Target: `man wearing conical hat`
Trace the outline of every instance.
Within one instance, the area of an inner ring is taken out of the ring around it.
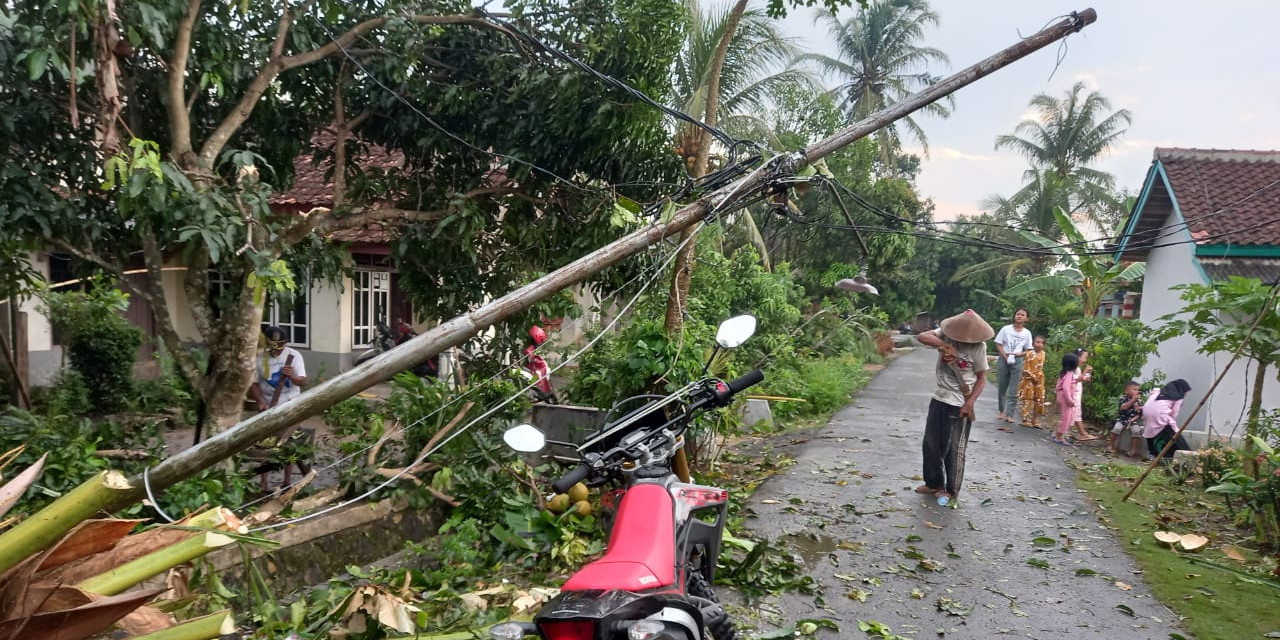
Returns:
[[[923,441],[923,484],[915,489],[917,493],[933,495],[944,505],[955,498],[963,479],[966,446],[974,412],[974,404],[985,386],[988,366],[985,341],[995,336],[993,328],[973,310],[970,309],[942,321],[938,329],[917,335],[919,341],[926,346],[936,348],[939,353],[936,369],[937,387],[930,404]]]

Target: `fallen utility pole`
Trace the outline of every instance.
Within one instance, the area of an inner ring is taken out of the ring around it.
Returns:
[[[445,350],[461,344],[483,330],[659,242],[712,215],[731,212],[778,178],[790,177],[804,167],[1001,68],[1075,32],[1097,20],[1094,9],[1084,9],[906,99],[877,112],[801,152],[777,156],[743,178],[679,209],[669,221],[640,229],[494,301],[464,315],[458,316],[359,366],[318,385],[295,400],[256,415],[190,449],[168,458],[149,470],[147,476],[151,489],[158,491],[214,465],[266,438],[371,386],[423,362]],[[130,478],[131,491],[118,493],[104,509],[112,512],[140,499],[145,493],[143,476]]]

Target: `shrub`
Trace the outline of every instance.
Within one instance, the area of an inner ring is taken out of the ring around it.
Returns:
[[[122,408],[132,396],[132,372],[138,349],[142,342],[142,333],[122,315],[128,306],[128,296],[119,290],[95,285],[90,291],[48,292],[43,293],[44,309],[55,329],[62,335],[72,368],[81,375],[95,412],[108,413]]]
[[[1138,321],[1113,318],[1081,318],[1050,330],[1048,342],[1048,353],[1045,366],[1046,388],[1051,393],[1056,384],[1061,365],[1062,354],[1079,347],[1085,347],[1090,353],[1088,364],[1093,367],[1092,381],[1086,384],[1082,406],[1084,419],[1110,424],[1117,416],[1117,402],[1128,382],[1139,377],[1148,357],[1155,352],[1157,345],[1145,337],[1146,327]]]

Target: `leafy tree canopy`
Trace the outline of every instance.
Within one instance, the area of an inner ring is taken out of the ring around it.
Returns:
[[[147,286],[136,293],[150,299],[160,335],[221,426],[235,422],[243,389],[247,387],[265,293],[287,293],[304,267],[323,277],[339,270],[328,234],[375,223],[405,226],[396,251],[420,306],[444,318],[538,270],[554,268],[620,232],[612,203],[617,192],[641,201],[654,198],[653,183],[671,182],[680,174],[660,112],[582,72],[573,70],[515,31],[473,12],[469,2],[400,0],[320,1],[293,6],[259,0],[234,3],[172,0],[54,3],[19,0],[0,6],[0,147],[7,157],[24,159],[0,168],[0,237],[24,239],[25,245],[4,248],[13,257],[34,243],[78,257],[116,275],[141,264],[148,272]],[[655,97],[664,97],[686,17],[680,4],[666,1],[557,3],[545,0],[508,2],[512,25]],[[333,204],[301,216],[271,209],[268,195],[291,185],[292,161],[324,129],[336,140],[314,151],[334,178]],[[213,359],[207,370],[187,354],[172,323],[160,268],[175,262],[184,265],[185,300]],[[375,143],[404,165],[393,171],[355,159]],[[236,283],[217,309],[209,304],[210,268]]]

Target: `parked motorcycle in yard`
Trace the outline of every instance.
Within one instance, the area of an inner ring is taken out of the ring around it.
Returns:
[[[552,387],[550,377],[550,368],[547,362],[536,351],[548,338],[545,330],[536,325],[529,328],[529,334],[533,343],[524,348],[525,361],[520,367],[513,366],[510,374],[528,386],[533,401],[551,404],[558,404],[559,400]]]
[[[374,332],[375,336],[371,347],[356,358],[355,364],[359,365],[415,337],[417,333],[410,324],[402,319],[397,319],[397,336],[393,339],[391,330],[383,320],[379,319],[375,323]],[[420,377],[438,377],[438,355],[410,369],[416,375]]]
[[[737,632],[711,588],[727,515],[728,492],[724,489],[681,482],[671,469],[671,461],[695,417],[709,410],[727,406],[735,394],[763,380],[763,373],[758,369],[729,382],[707,376],[665,396],[636,396],[615,404],[602,426],[577,447],[581,463],[551,485],[561,494],[580,480],[590,486],[618,484],[621,492],[605,556],[581,568],[563,585],[560,594],[545,604],[531,622],[508,622],[490,627],[490,637],[511,640],[533,637],[550,640],[734,640]],[[718,348],[735,348],[755,332],[755,317],[740,316],[724,321],[717,334]],[[537,452],[547,444],[541,431],[528,424],[516,426],[503,435],[508,445],[520,452]],[[642,400],[645,404],[614,419],[620,408]]]

